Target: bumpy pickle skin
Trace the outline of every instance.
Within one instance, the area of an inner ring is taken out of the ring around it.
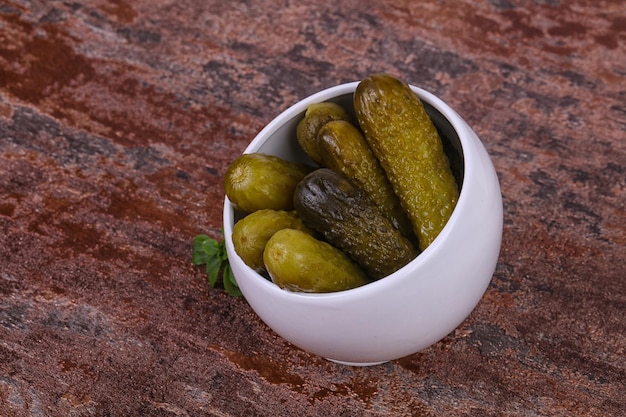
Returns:
[[[298,185],[294,194],[294,206],[298,215],[306,225],[323,236],[326,241],[344,252],[363,269],[367,272],[371,279],[380,279],[398,270],[417,256],[418,252],[408,239],[404,237],[371,201],[366,194],[357,188],[344,176],[328,168],[320,168],[305,177]]]
[[[300,145],[305,152],[315,163],[320,164],[321,161],[318,148],[317,137],[319,130],[324,124],[334,120],[351,120],[350,116],[344,108],[338,104],[333,102],[323,102],[319,103],[314,103],[309,105],[302,120],[298,124],[296,130],[296,137]]]
[[[276,232],[267,242],[264,252],[264,261],[271,280],[278,286],[284,289],[295,292],[318,293],[326,293],[347,290],[364,285],[369,282],[364,271],[341,251],[328,243],[317,239],[305,232],[294,229],[283,229]]]
[[[282,229],[287,228],[291,228],[304,231],[310,233],[310,229],[306,227],[295,211],[272,210],[268,209],[262,209],[254,212],[237,221],[233,228],[232,239],[235,250],[244,263],[261,275],[266,275],[266,271],[263,258],[263,253],[266,244],[273,234]]]
[[[343,120],[337,120],[326,123],[318,132],[318,147],[322,165],[340,173],[352,181],[354,185],[364,191],[376,205],[378,205],[382,212],[404,236],[413,237],[412,226],[383,170],[362,133],[353,123]]]
[[[292,195],[298,182],[312,170],[307,166],[290,162],[276,156],[259,153],[240,154],[228,167],[224,179],[225,192],[230,201],[236,209],[244,213],[250,213],[262,209],[285,210],[289,211],[293,209]]]
[[[433,242],[448,221],[458,200],[459,192],[440,138],[436,129],[419,98],[406,83],[388,74],[375,74],[359,82],[354,95],[354,106],[358,122],[373,152],[377,157],[412,224],[419,241],[419,247],[423,251]]]

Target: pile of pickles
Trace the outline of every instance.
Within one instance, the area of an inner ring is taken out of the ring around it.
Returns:
[[[243,154],[230,164],[225,175],[225,191],[231,203],[244,216],[234,224],[232,240],[235,250],[247,265],[286,291],[324,293],[351,289],[385,277],[403,267],[431,244],[448,220],[458,200],[459,190],[438,132],[419,98],[406,83],[388,74],[375,74],[358,83],[353,100],[356,121],[339,103],[327,102],[311,104],[298,124],[294,138],[314,163],[310,165],[291,162],[272,155],[257,153]]]

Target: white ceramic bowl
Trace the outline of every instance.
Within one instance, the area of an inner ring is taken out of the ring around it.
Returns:
[[[372,365],[403,357],[427,348],[447,335],[466,319],[482,297],[492,277],[499,254],[502,234],[503,213],[500,187],[494,167],[482,143],[475,133],[454,110],[429,92],[412,86],[425,105],[435,124],[456,150],[462,153],[462,187],[457,205],[448,222],[434,242],[414,260],[396,272],[380,280],[352,290],[325,294],[310,294],[289,292],[280,288],[248,267],[235,252],[232,240],[232,231],[237,215],[227,197],[224,206],[224,236],[231,267],[245,299],[262,320],[280,336],[304,350],[336,362],[352,365]],[[292,161],[308,162],[295,137],[296,126],[309,104],[324,101],[335,101],[352,110],[352,98],[358,81],[329,88],[306,98],[286,110],[269,123],[248,146],[244,153],[258,152],[276,155]]]

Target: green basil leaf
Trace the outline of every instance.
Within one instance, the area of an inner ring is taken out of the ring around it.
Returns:
[[[220,270],[222,273],[222,279],[224,287],[228,294],[239,297],[243,296],[237,284],[229,264],[228,255],[226,250],[226,246],[224,241],[219,242],[205,234],[200,234],[194,237],[193,243],[192,264],[197,266],[202,265],[206,266],[207,281],[210,287],[215,287],[220,277]]]
[[[225,265],[223,271],[223,280],[224,286],[228,294],[232,296],[238,297],[242,297],[242,293],[237,284],[233,273],[229,265]]]
[[[216,285],[221,267],[222,267],[222,261],[219,259],[214,257],[209,260],[206,264],[207,278],[210,286],[213,287]]]

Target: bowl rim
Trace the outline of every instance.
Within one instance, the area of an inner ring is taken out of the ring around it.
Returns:
[[[459,217],[460,207],[466,205],[467,193],[462,191],[466,188],[462,185],[457,203],[447,223],[430,245],[415,258],[398,270],[380,279],[359,287],[341,291],[325,293],[317,293],[295,292],[280,288],[270,280],[265,278],[246,265],[236,253],[232,240],[232,228],[235,218],[234,214],[235,210],[227,196],[225,197],[223,214],[224,236],[228,250],[235,255],[242,267],[261,282],[257,283],[282,298],[298,299],[302,301],[319,302],[333,302],[338,299],[375,295],[381,291],[381,287],[387,287],[393,285],[396,280],[404,278],[409,279],[406,275],[407,269],[414,269],[427,262],[437,253]],[[256,152],[279,129],[286,123],[305,111],[310,104],[332,100],[345,95],[353,94],[360,81],[354,81],[333,86],[319,91],[291,105],[272,119],[253,139],[244,149],[243,153]],[[434,108],[448,121],[456,133],[463,153],[463,163],[464,178],[468,178],[468,171],[472,170],[472,164],[467,162],[465,150],[469,147],[470,138],[467,133],[474,133],[454,109],[437,96],[422,88],[409,84],[410,88],[418,95],[420,99]],[[462,136],[461,131],[467,132]],[[226,229],[231,232],[226,234]]]

